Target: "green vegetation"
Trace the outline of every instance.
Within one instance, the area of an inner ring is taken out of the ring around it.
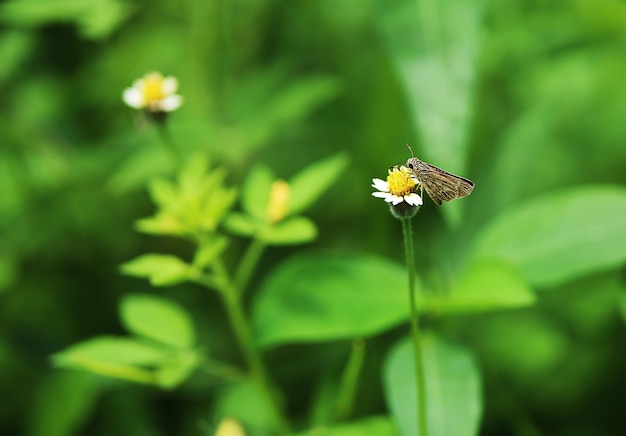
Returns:
[[[428,197],[411,223],[429,436],[514,435],[613,435],[623,431],[626,298],[626,4],[622,1],[370,0],[309,1],[245,0],[133,1],[113,0],[8,0],[0,5],[0,269],[0,433],[34,436],[93,435],[225,435],[227,425],[242,425],[247,435],[418,435],[417,403],[402,225],[372,193],[372,178],[385,178],[388,168],[409,158],[408,142],[418,158],[476,182],[472,195],[437,207]],[[155,112],[127,107],[121,96],[134,82],[153,70],[176,78],[183,105]]]

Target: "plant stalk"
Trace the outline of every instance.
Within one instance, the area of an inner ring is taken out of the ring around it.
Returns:
[[[250,278],[265,248],[265,243],[256,237],[250,243],[240,262],[239,266],[234,278],[235,286],[240,292],[244,293],[247,287]]]
[[[424,369],[422,348],[419,325],[419,319],[416,305],[415,286],[415,271],[414,248],[411,221],[411,218],[403,218],[402,221],[406,261],[408,274],[408,285],[411,316],[411,322],[412,338],[415,366],[415,375],[418,407],[417,414],[419,436],[428,436],[428,422],[426,398],[425,373]]]
[[[221,289],[221,293],[228,317],[233,329],[240,348],[254,379],[262,391],[273,414],[279,434],[287,434],[289,429],[288,423],[282,412],[282,410],[273,391],[265,366],[257,349],[254,344],[252,337],[251,330],[244,313],[240,294],[238,290],[227,277],[224,269],[220,262],[216,262],[215,266],[218,271],[225,279],[222,284]]]

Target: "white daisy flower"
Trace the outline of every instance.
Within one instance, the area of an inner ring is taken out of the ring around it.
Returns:
[[[418,182],[410,169],[403,165],[399,167],[395,166],[389,169],[386,181],[381,179],[376,178],[372,179],[372,185],[377,191],[372,193],[373,197],[381,198],[395,206],[403,202],[407,203],[410,206],[420,206],[423,204],[422,197],[416,192],[418,187]]]
[[[123,94],[123,100],[129,106],[136,109],[145,109],[151,112],[170,112],[175,110],[181,106],[183,100],[180,95],[175,94],[178,88],[178,82],[176,78],[172,76],[164,77],[160,72],[152,72],[147,74],[142,78],[135,81],[132,87],[126,89]]]

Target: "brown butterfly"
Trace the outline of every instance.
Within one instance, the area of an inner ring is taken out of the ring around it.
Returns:
[[[443,200],[450,201],[457,198],[462,198],[470,195],[474,187],[474,183],[467,179],[447,172],[433,165],[424,162],[414,157],[407,159],[406,165],[412,172],[419,182],[421,189],[425,189],[429,196],[437,205],[441,205]]]

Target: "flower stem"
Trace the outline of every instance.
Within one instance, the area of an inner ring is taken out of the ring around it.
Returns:
[[[228,278],[224,266],[219,262],[215,262],[215,266],[216,272],[222,276],[222,280],[221,293],[228,317],[233,329],[240,348],[255,381],[261,390],[274,417],[279,434],[287,434],[289,427],[287,421],[282,412],[269,380],[265,366],[257,349],[254,345],[250,328],[243,310],[240,292]]]
[[[347,420],[351,415],[353,411],[354,405],[357,395],[359,378],[362,371],[365,355],[365,341],[362,339],[355,339],[352,343],[350,355],[340,381],[338,392],[336,398],[336,416],[339,421]]]
[[[180,168],[182,160],[179,151],[176,147],[173,140],[171,135],[164,121],[159,123],[156,123],[159,136],[167,151],[169,153],[172,164],[172,168],[176,171]]]
[[[255,238],[250,243],[240,263],[234,279],[235,285],[241,292],[245,292],[247,286],[252,273],[258,262],[265,248],[265,243],[260,240]]]
[[[408,280],[409,296],[411,315],[412,338],[415,366],[415,375],[418,407],[417,414],[419,432],[419,436],[428,436],[428,422],[426,400],[425,374],[424,369],[418,315],[416,306],[415,287],[415,279],[414,250],[411,221],[411,218],[402,218],[402,222],[406,260],[408,275]]]

